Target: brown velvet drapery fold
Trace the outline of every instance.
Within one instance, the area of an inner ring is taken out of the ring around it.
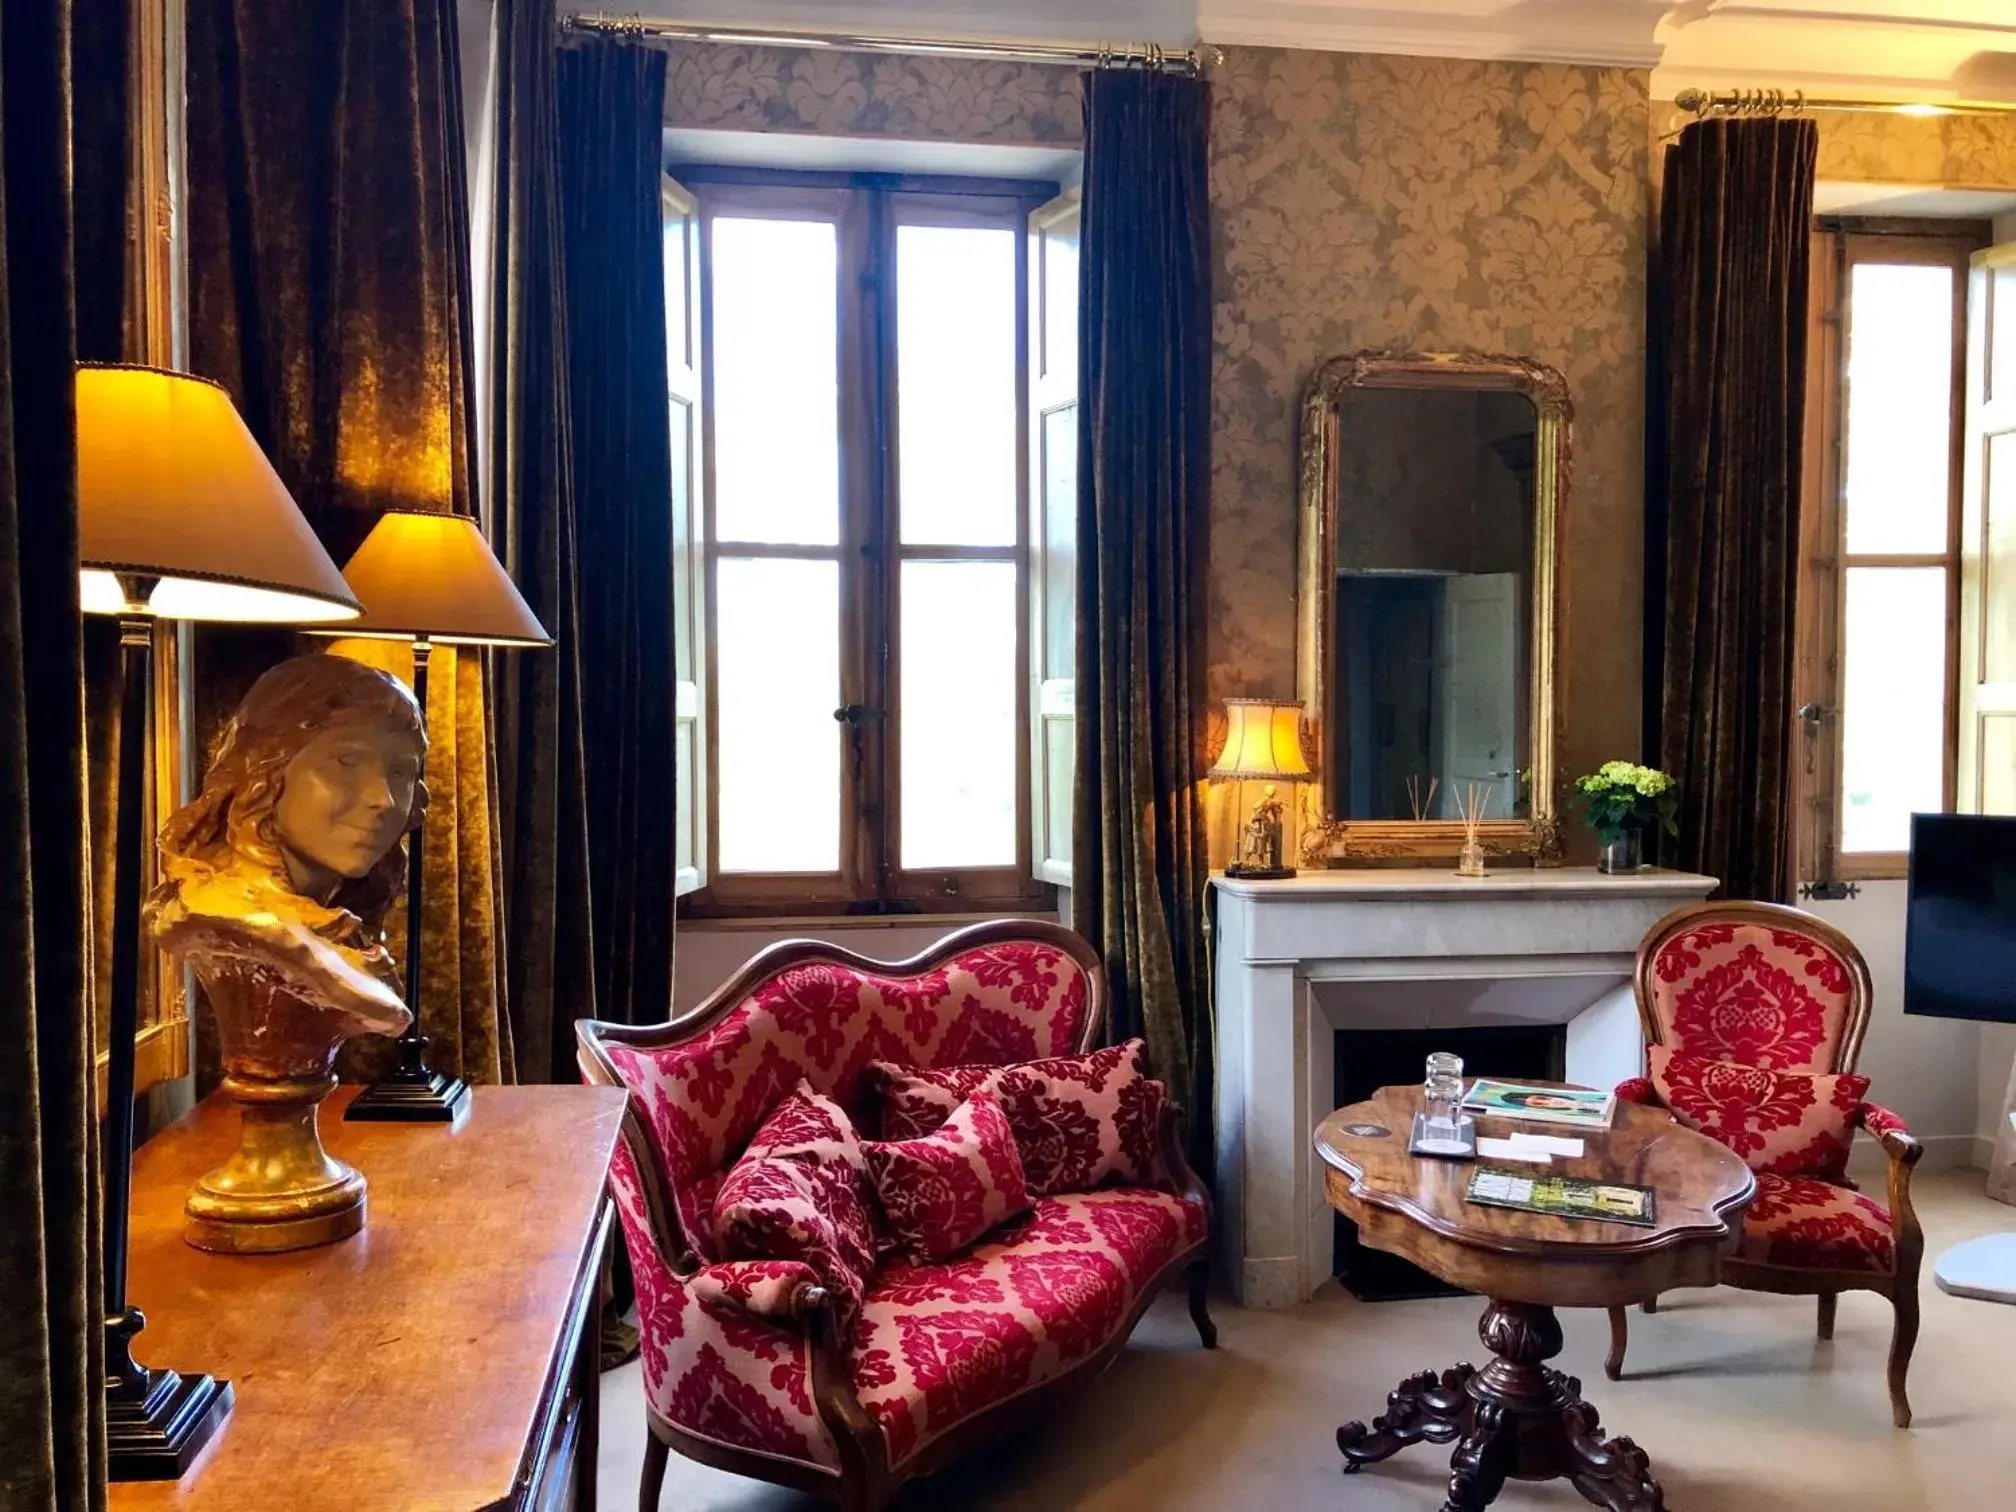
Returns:
[[[594,39],[559,53],[556,79],[572,477],[578,546],[580,655],[590,673],[581,684],[596,1017],[626,1023],[663,1022],[672,1012],[676,834],[673,477],[668,409],[667,318],[660,207],[666,55],[661,49]],[[572,1060],[571,1025],[554,1029]]]
[[[467,201],[457,32],[453,0],[188,0],[188,74],[191,367],[225,384],[331,555],[343,562],[388,506],[474,512]],[[495,792],[482,655],[441,648],[430,667],[429,843],[426,849],[423,1020],[433,1066],[478,1082],[512,1080],[514,1060],[501,994]],[[198,733],[214,730],[259,671],[295,648],[286,635],[207,629],[197,638]],[[411,665],[405,645],[342,646],[405,677]],[[389,1044],[373,1041],[345,1074],[374,1075]]]
[[[1655,332],[1654,442],[1664,450],[1649,501],[1647,577],[1663,632],[1648,690],[1658,690],[1657,759],[1678,780],[1681,834],[1663,852],[1670,863],[1720,878],[1725,896],[1784,901],[1792,888],[1791,726],[1811,211],[1818,132],[1812,121],[1705,121],[1687,127],[1666,156]]]
[[[0,1506],[25,1512],[90,1512],[105,1505],[103,1309],[87,931],[88,905],[73,366],[76,353],[71,176],[71,7],[67,0],[9,0],[0,11],[0,451],[0,737],[9,755],[0,765],[0,1098],[0,1429]]]
[[[1199,792],[1204,657],[1202,644],[1210,431],[1207,152],[1209,86],[1200,80],[1142,71],[1102,70],[1088,76],[1081,279],[1081,390],[1079,445],[1076,801],[1074,812],[1074,924],[1100,952],[1109,973],[1115,1036],[1145,1035],[1156,1072],[1181,1092],[1197,1167],[1209,1172],[1211,1047],[1201,912],[1208,865]]]
[[[580,559],[571,456],[553,0],[497,0],[491,263],[490,508],[485,522],[494,547],[556,643],[552,653],[522,658],[499,679],[496,704],[508,936],[507,983],[519,1075],[526,1081],[574,1081],[571,1022],[597,1013],[585,753]]]

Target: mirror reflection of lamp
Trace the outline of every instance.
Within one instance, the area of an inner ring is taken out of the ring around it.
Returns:
[[[1264,784],[1240,831],[1232,861],[1225,867],[1226,876],[1256,879],[1293,877],[1295,869],[1288,861],[1285,809],[1277,784],[1306,782],[1314,776],[1304,757],[1301,741],[1302,703],[1243,698],[1225,700],[1228,728],[1226,742],[1208,776],[1213,782],[1258,782]]]
[[[135,1055],[138,1020],[146,732],[151,719],[151,630],[156,619],[291,624],[354,619],[360,606],[222,388],[204,379],[146,367],[80,363],[76,377],[80,609],[120,620],[122,685],[114,855],[114,893],[102,1219],[104,1267],[108,1474],[113,1481],[178,1479],[230,1412],[234,1394],[228,1381],[138,1364],[133,1346],[146,1320],[127,1298]]]

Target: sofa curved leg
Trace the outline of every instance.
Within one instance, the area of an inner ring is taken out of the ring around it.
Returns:
[[[1899,1429],[1908,1429],[1913,1418],[1906,1387],[1908,1369],[1919,1331],[1919,1300],[1914,1288],[1901,1293],[1893,1299],[1896,1314],[1887,1372],[1894,1424]]]
[[[1817,1335],[1822,1341],[1833,1340],[1835,1328],[1838,1293],[1830,1292],[1823,1292],[1818,1295],[1817,1324]]]
[[[639,1490],[639,1512],[657,1512],[662,1494],[662,1487],[671,1448],[647,1425],[645,1450]]]
[[[1608,1309],[1611,1337],[1610,1349],[1605,1361],[1604,1368],[1606,1377],[1613,1381],[1619,1380],[1628,1341],[1628,1312],[1624,1306],[1613,1306]]]
[[[1192,1263],[1188,1271],[1190,1313],[1204,1348],[1209,1350],[1217,1348],[1217,1328],[1208,1311],[1210,1262],[1204,1258]]]

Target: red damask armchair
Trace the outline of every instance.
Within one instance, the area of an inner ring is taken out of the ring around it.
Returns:
[[[1868,1079],[1853,1075],[1874,997],[1868,968],[1856,947],[1840,932],[1804,910],[1757,902],[1725,901],[1683,907],[1663,918],[1640,944],[1633,981],[1653,1075],[1623,1083],[1618,1095],[1651,1105],[1681,1104],[1688,1120],[1743,1154],[1759,1175],[1739,1246],[1723,1263],[1721,1281],[1748,1290],[1818,1297],[1818,1334],[1831,1339],[1839,1292],[1873,1290],[1892,1301],[1895,1317],[1887,1377],[1895,1424],[1902,1429],[1912,1421],[1905,1380],[1919,1327],[1918,1287],[1924,1240],[1911,1203],[1909,1178],[1923,1151],[1897,1114],[1861,1099]],[[1887,1204],[1857,1190],[1843,1170],[1854,1127],[1874,1135],[1889,1158]],[[1619,1378],[1627,1339],[1626,1313],[1614,1307],[1607,1375]],[[1756,1070],[1754,1077],[1730,1071],[1730,1063]]]
[[[1161,1180],[1155,1188],[1114,1186],[1047,1196],[971,1250],[935,1265],[884,1260],[859,1302],[803,1282],[803,1268],[723,1257],[713,1226],[714,1199],[728,1169],[771,1109],[803,1080],[846,1110],[859,1107],[864,1070],[875,1061],[916,1068],[1010,1064],[1091,1050],[1105,1012],[1103,967],[1078,934],[1034,921],[996,921],[957,931],[915,959],[883,964],[819,942],[789,941],[763,950],[699,1009],[665,1026],[577,1023],[580,1067],[589,1082],[627,1087],[632,1096],[610,1177],[637,1288],[648,1435],[639,1507],[656,1509],[670,1448],[705,1464],[832,1498],[847,1512],[877,1512],[902,1482],[939,1468],[975,1444],[1018,1426],[1113,1361],[1149,1302],[1171,1281],[1188,1275],[1192,1315],[1207,1348],[1216,1343],[1206,1304],[1211,1203],[1182,1155],[1174,1108],[1158,1096]]]

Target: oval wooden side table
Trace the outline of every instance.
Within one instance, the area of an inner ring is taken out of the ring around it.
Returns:
[[[1455,1445],[1446,1512],[1477,1512],[1493,1502],[1507,1480],[1568,1479],[1586,1500],[1615,1512],[1664,1512],[1663,1495],[1643,1451],[1627,1437],[1606,1438],[1578,1380],[1547,1366],[1564,1342],[1555,1307],[1605,1308],[1644,1301],[1676,1287],[1715,1285],[1722,1257],[1736,1245],[1756,1183],[1742,1159],[1707,1137],[1680,1127],[1662,1110],[1619,1102],[1609,1131],[1524,1127],[1584,1140],[1584,1154],[1543,1167],[1483,1159],[1476,1163],[1415,1158],[1406,1147],[1422,1089],[1390,1087],[1325,1119],[1314,1135],[1331,1205],[1357,1223],[1363,1243],[1403,1256],[1442,1279],[1488,1297],[1478,1332],[1492,1358],[1480,1369],[1464,1364],[1412,1376],[1395,1387],[1374,1423],[1348,1422],[1336,1435],[1350,1473],[1421,1441]],[[1656,1191],[1652,1226],[1556,1217],[1470,1203],[1464,1193],[1478,1163],[1533,1174],[1642,1185]],[[1500,1137],[1519,1125],[1483,1118],[1479,1131]]]

